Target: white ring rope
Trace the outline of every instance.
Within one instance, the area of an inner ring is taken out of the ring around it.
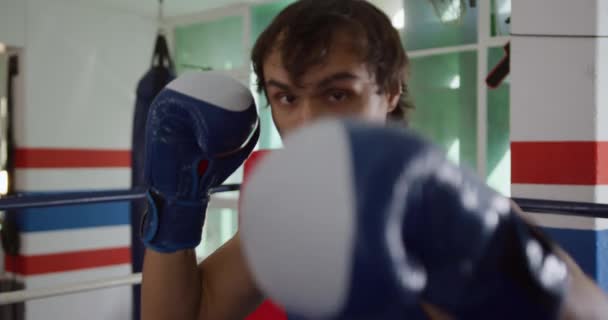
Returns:
[[[77,283],[69,286],[61,287],[44,288],[36,289],[12,291],[13,292],[0,293],[0,305],[24,302],[25,301],[75,293],[96,290],[106,288],[122,286],[140,284],[142,278],[141,273],[136,273],[128,276],[116,277],[93,281]]]

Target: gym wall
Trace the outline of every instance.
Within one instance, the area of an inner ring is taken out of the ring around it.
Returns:
[[[96,4],[65,0],[9,0],[3,1],[0,13],[0,41],[21,47],[20,103],[15,106],[16,170],[14,185],[17,191],[27,194],[54,193],[91,190],[126,189],[130,187],[130,149],[135,87],[139,78],[149,66],[156,29],[155,20]],[[7,258],[7,269],[24,282],[27,289],[62,286],[78,282],[131,274],[129,211],[128,202],[25,210],[17,214],[21,245],[20,255]],[[130,319],[132,304],[130,286],[107,289],[26,302],[26,319]]]

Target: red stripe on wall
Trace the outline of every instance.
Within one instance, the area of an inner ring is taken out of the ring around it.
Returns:
[[[7,271],[22,275],[36,275],[57,272],[62,272],[93,268],[122,264],[131,264],[131,258],[130,248],[127,247],[123,248],[115,248],[74,252],[53,254],[26,256],[5,256],[5,268]]]
[[[582,142],[573,141],[569,142],[511,142],[511,153],[512,157],[511,168],[512,183],[527,184],[574,185],[593,185],[608,184],[608,142]]]
[[[598,184],[608,184],[608,142],[601,142],[598,148],[598,174],[600,183]]]
[[[104,150],[82,149],[63,149],[41,148],[22,148],[15,151],[15,166],[18,168],[86,168],[95,167],[99,168],[118,167],[131,167],[131,150]]]

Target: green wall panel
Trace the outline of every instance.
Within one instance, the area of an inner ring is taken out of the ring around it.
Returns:
[[[402,33],[404,43],[407,50],[415,50],[477,43],[477,8],[468,8],[468,1],[466,7],[460,7],[460,0],[446,1],[433,1],[449,4],[437,11],[429,0],[404,0],[405,22],[405,27]],[[461,15],[459,8],[466,8]]]
[[[491,36],[508,36],[511,30],[510,23],[507,21],[510,20],[511,12],[511,0],[492,0],[491,15]]]
[[[227,17],[212,21],[177,27],[174,34],[175,56],[176,68],[178,73],[188,69],[193,69],[210,68],[216,70],[227,70],[239,68],[245,66],[245,49],[243,46],[243,18],[239,16]]]
[[[509,77],[497,89],[488,89],[487,104],[487,115],[488,119],[487,132],[487,183],[505,195],[510,195],[510,169],[511,165],[510,152],[510,92]],[[488,72],[501,61],[505,54],[503,48],[491,48],[488,53]]]
[[[438,55],[412,59],[412,77],[409,84],[416,107],[413,118],[412,127],[429,139],[443,147],[454,162],[472,167],[476,167],[477,150],[476,145],[477,135],[476,126],[477,64],[477,55],[475,51]]]

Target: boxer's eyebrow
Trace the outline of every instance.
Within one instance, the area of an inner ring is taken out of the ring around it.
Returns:
[[[266,82],[266,86],[273,86],[285,91],[290,91],[291,89],[289,85],[285,84],[273,79],[271,79]]]
[[[334,74],[328,76],[324,78],[317,84],[317,88],[325,88],[329,86],[334,82],[346,80],[355,80],[360,78],[358,76],[349,72],[344,71],[342,72],[338,72]],[[278,88],[282,90],[289,91],[292,89],[289,85],[273,79],[266,80],[266,86],[273,86]]]
[[[326,77],[318,83],[317,87],[320,88],[324,88],[329,86],[334,82],[345,80],[354,80],[359,79],[359,77],[349,72],[339,72]]]

